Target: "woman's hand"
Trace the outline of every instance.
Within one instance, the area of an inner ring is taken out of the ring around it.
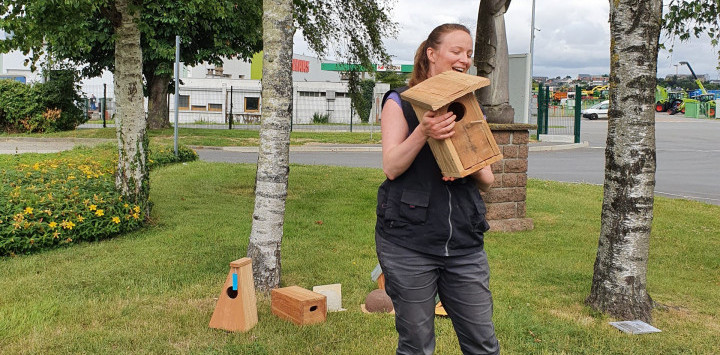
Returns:
[[[439,140],[447,139],[453,136],[456,116],[452,111],[439,115],[434,111],[427,111],[424,115],[419,126],[423,134],[427,137]]]

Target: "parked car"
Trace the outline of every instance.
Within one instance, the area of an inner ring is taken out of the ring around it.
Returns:
[[[610,101],[606,100],[581,111],[583,117],[593,120],[600,118],[607,118],[608,112],[609,102]]]

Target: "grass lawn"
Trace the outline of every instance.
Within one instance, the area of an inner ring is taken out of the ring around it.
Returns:
[[[159,168],[152,173],[151,198],[154,203],[152,224],[144,229],[106,241],[87,243],[34,255],[0,259],[0,348],[2,353],[129,353],[328,354],[393,354],[396,338],[392,315],[360,313],[359,305],[375,286],[369,276],[376,263],[373,236],[376,188],[383,179],[380,169],[366,169],[292,165],[282,253],[282,284],[310,288],[315,285],[342,283],[344,312],[330,313],[325,323],[300,327],[271,315],[269,299],[258,299],[259,325],[246,333],[231,333],[207,328],[228,269],[229,262],[245,255],[252,216],[255,167],[251,165],[194,162]],[[656,198],[647,287],[653,299],[664,306],[653,311],[654,325],[664,332],[639,336],[624,335],[607,324],[611,319],[592,312],[582,304],[589,291],[600,223],[601,187],[529,180],[527,213],[535,222],[535,230],[516,233],[488,233],[486,242],[492,273],[496,330],[504,354],[619,354],[720,353],[720,305],[718,301],[720,258],[716,257],[720,246],[720,207],[690,201]],[[456,354],[460,351],[449,319],[436,319],[437,354]]]
[[[179,128],[178,136],[180,144],[206,146],[257,146],[259,142],[259,135],[257,130],[236,130]],[[300,145],[313,143],[336,144],[380,144],[381,134],[378,127],[378,131],[373,133],[367,132],[291,132],[291,145]],[[25,137],[48,137],[99,138],[116,139],[115,127],[94,129],[79,129],[75,130],[42,134],[0,134],[0,137],[10,137],[14,136]],[[173,145],[174,129],[149,130],[148,133],[152,144],[163,145]]]

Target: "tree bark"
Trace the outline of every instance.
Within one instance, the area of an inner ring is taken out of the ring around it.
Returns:
[[[148,82],[148,117],[147,117],[149,129],[155,129],[170,128],[171,126],[169,119],[168,99],[168,86],[172,78],[170,75],[145,75]]]
[[[116,99],[116,128],[119,152],[116,176],[116,186],[122,194],[129,202],[137,204],[143,208],[145,216],[149,216],[149,177],[147,165],[147,153],[148,139],[146,135],[146,124],[143,101],[142,72],[142,56],[140,44],[140,32],[137,25],[140,10],[130,9],[130,0],[115,0],[115,6],[117,18],[113,22],[116,34],[115,49],[115,67],[114,80]]]
[[[289,170],[289,151],[292,102],[292,62],[294,29],[292,0],[263,0],[263,48],[262,109],[259,153],[256,177],[255,202],[250,239],[247,254],[252,260],[254,278],[256,289],[266,294],[279,285],[281,272],[281,243],[282,239]]]
[[[599,242],[591,290],[586,303],[594,309],[624,320],[641,320],[651,323],[652,301],[646,289],[646,280],[649,244],[653,212],[656,163],[654,109],[654,90],[656,83],[658,44],[661,25],[662,0],[612,0],[610,6],[611,48],[610,103],[607,141],[605,154],[606,160],[604,191]]]

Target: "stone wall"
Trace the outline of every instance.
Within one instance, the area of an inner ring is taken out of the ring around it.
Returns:
[[[491,227],[491,231],[498,231],[507,232],[529,230],[533,229],[533,220],[526,217],[526,190],[527,180],[529,129],[535,129],[536,125],[524,124],[490,124],[493,135],[503,155],[502,160],[491,165],[495,178],[495,182],[487,193],[481,193],[487,206],[487,212],[486,217]]]

